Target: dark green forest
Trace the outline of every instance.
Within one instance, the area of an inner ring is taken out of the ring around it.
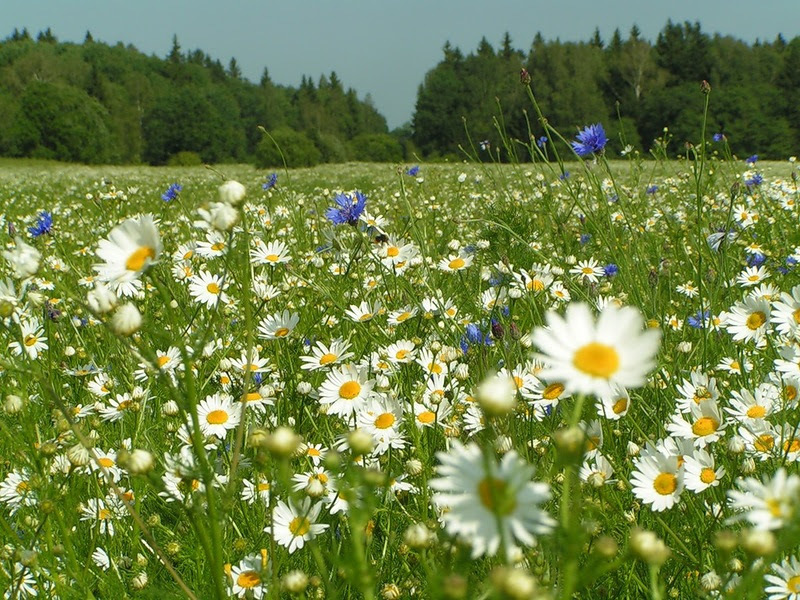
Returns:
[[[304,166],[327,162],[464,158],[460,149],[487,139],[494,148],[503,148],[502,137],[520,142],[512,146],[524,161],[525,147],[544,133],[518,74],[523,67],[531,74],[531,88],[547,120],[568,138],[587,123],[603,122],[615,152],[627,144],[646,152],[668,126],[672,156],[684,151],[685,142],[698,140],[702,122],[701,80],[712,84],[708,134],[723,133],[733,153],[780,159],[799,152],[800,131],[800,37],[748,44],[732,37],[705,34],[698,23],[667,23],[654,43],[642,38],[635,25],[624,39],[618,29],[608,41],[597,33],[587,42],[548,41],[536,33],[528,52],[517,49],[507,34],[497,49],[484,38],[468,56],[449,44],[444,45],[442,61],[427,73],[418,90],[413,121],[392,132],[368,96],[361,98],[332,72],[316,79],[303,75],[298,88],[272,83],[266,67],[258,84],[244,79],[235,58],[225,66],[201,50],[184,51],[175,37],[167,57],[147,56],[131,45],[99,43],[88,31],[82,44],[60,42],[49,29],[36,35],[17,30],[0,43],[0,155],[90,163],[198,164],[202,162],[251,162],[259,166]]]
[[[419,88],[412,126],[414,144],[427,156],[448,155],[461,145],[470,150],[466,129],[474,144],[487,139],[495,148],[502,147],[498,126],[506,137],[529,143],[544,133],[524,86],[519,83],[520,68],[528,69],[535,98],[548,122],[568,138],[588,123],[602,122],[615,150],[621,150],[620,133],[624,134],[625,145],[647,151],[668,126],[670,156],[685,152],[685,142],[700,140],[704,100],[699,87],[704,79],[712,85],[707,136],[723,133],[733,153],[743,156],[756,153],[765,158],[784,159],[800,149],[800,35],[787,42],[780,34],[772,43],[758,42],[751,45],[732,37],[704,34],[699,23],[667,23],[653,44],[643,38],[635,25],[624,39],[618,29],[607,42],[597,31],[588,42],[547,41],[537,33],[527,53],[516,49],[507,33],[498,50],[483,38],[475,51],[467,56],[447,43],[442,61],[428,73]]]

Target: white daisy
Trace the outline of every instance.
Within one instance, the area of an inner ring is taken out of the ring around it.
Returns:
[[[797,474],[787,475],[785,469],[780,468],[771,479],[766,475],[761,481],[751,477],[737,479],[736,485],[739,489],[729,490],[727,494],[730,507],[734,510],[739,512],[728,520],[729,522],[748,521],[755,530],[772,530],[779,529],[796,515],[800,496],[800,478]]]
[[[353,353],[349,352],[350,344],[340,339],[332,340],[331,345],[326,345],[321,342],[317,342],[315,346],[311,348],[311,354],[300,356],[302,363],[301,368],[305,370],[315,370],[330,367],[348,359],[353,357]]]
[[[768,584],[764,591],[767,595],[767,600],[800,600],[800,561],[797,556],[793,556],[785,559],[780,563],[774,563],[770,566],[773,574],[766,574],[765,579]]]
[[[259,337],[267,339],[279,339],[284,338],[289,335],[296,326],[299,321],[299,315],[295,313],[290,313],[287,309],[282,312],[266,316],[258,325]]]
[[[329,525],[316,522],[323,507],[322,503],[311,504],[310,498],[306,497],[299,506],[290,499],[288,504],[281,499],[273,510],[272,525],[266,527],[264,531],[271,534],[279,545],[286,547],[290,554],[303,547],[306,541],[313,539],[327,529]]]
[[[206,436],[215,436],[220,439],[224,439],[228,431],[237,427],[241,418],[241,403],[235,403],[228,394],[218,393],[207,397],[197,406],[197,414],[201,431]]]
[[[125,221],[110,232],[107,239],[100,240],[96,254],[104,263],[97,264],[93,267],[101,281],[107,282],[117,294],[124,296],[134,296],[141,287],[140,276],[150,265],[158,260],[161,252],[161,240],[152,215],[141,215],[137,218],[132,218]]]
[[[328,414],[338,415],[344,418],[349,418],[363,405],[375,384],[374,380],[369,380],[367,372],[352,365],[345,365],[331,371],[326,378],[319,390],[319,402],[324,405],[328,405]]]

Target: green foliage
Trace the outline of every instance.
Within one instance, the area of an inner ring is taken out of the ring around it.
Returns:
[[[265,136],[256,148],[255,161],[256,168],[277,167],[283,167],[285,159],[286,166],[292,168],[313,166],[319,163],[322,157],[321,152],[307,135],[287,128],[276,130]]]
[[[352,153],[356,160],[363,161],[386,162],[400,162],[403,158],[403,149],[399,141],[394,137],[388,134],[361,134],[352,140],[350,144]]]
[[[202,158],[198,153],[190,151],[181,151],[169,157],[167,161],[167,166],[197,166],[203,164]]]

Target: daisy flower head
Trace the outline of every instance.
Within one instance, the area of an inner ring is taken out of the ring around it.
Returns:
[[[286,547],[290,554],[303,547],[306,541],[313,539],[327,529],[329,525],[316,522],[323,506],[322,502],[311,505],[311,499],[307,497],[298,505],[291,499],[288,503],[280,500],[273,510],[272,525],[266,527],[264,531],[271,534],[279,545]]]
[[[563,318],[554,311],[547,312],[548,327],[537,327],[533,334],[533,342],[540,350],[538,357],[546,364],[540,376],[544,379],[563,382],[569,393],[593,394],[599,396],[609,393],[615,384],[628,389],[640,387],[646,382],[647,373],[655,366],[661,331],[652,328],[642,331],[644,322],[641,313],[630,307],[618,308],[612,304],[605,306],[596,323],[588,306],[583,303],[570,303]]]
[[[269,580],[270,564],[265,550],[260,554],[252,554],[247,556],[230,569],[231,589],[233,595],[239,598],[251,597],[257,600],[263,598],[267,591],[266,585]]]
[[[108,283],[118,294],[125,296],[133,296],[141,286],[139,279],[144,271],[152,264],[158,261],[161,251],[161,241],[153,215],[141,215],[125,221],[110,232],[107,239],[100,240],[96,254],[103,262],[93,266],[101,281]]]
[[[748,267],[738,275],[736,280],[737,284],[743,287],[751,287],[757,285],[770,276],[770,275],[766,268],[763,266],[754,266]]]
[[[773,478],[764,477],[761,481],[751,477],[736,480],[736,485],[739,489],[729,490],[727,494],[730,507],[739,512],[728,520],[730,522],[747,521],[757,530],[774,530],[779,529],[796,514],[800,492],[800,477],[796,474],[788,475],[785,469],[781,468],[775,473]]]
[[[800,600],[800,561],[797,556],[793,556],[785,559],[780,563],[773,563],[771,566],[771,573],[765,575],[765,579],[768,584],[764,591],[767,595],[768,600]]]
[[[556,522],[539,506],[550,498],[550,489],[546,483],[531,481],[535,469],[528,464],[513,450],[505,454],[499,464],[493,456],[485,457],[477,444],[473,442],[465,446],[455,440],[450,451],[436,453],[440,464],[436,467],[437,477],[428,483],[435,492],[433,502],[443,513],[441,518],[448,533],[468,540],[472,547],[472,557],[497,554],[502,539],[507,554],[516,549],[516,542],[529,546],[536,544],[535,536],[550,532]]]
[[[272,241],[266,244],[260,241],[250,250],[251,264],[274,266],[287,263],[292,259],[285,243],[281,241]]]
[[[332,341],[328,346],[318,341],[315,346],[311,348],[311,354],[300,356],[302,363],[301,369],[312,371],[331,367],[352,357],[353,353],[349,351],[350,346],[349,342],[337,339]]]
[[[635,469],[630,480],[634,495],[644,503],[650,505],[653,511],[660,512],[673,507],[677,502],[684,488],[683,477],[683,471],[679,466],[677,457],[656,450],[639,458],[635,463]]]
[[[25,354],[30,360],[36,360],[41,352],[48,349],[47,339],[44,335],[44,330],[37,319],[33,318],[29,320],[23,320],[20,322],[21,336],[22,341],[14,341],[9,343],[8,348],[16,355],[21,355]]]
[[[229,285],[221,276],[209,273],[208,271],[203,271],[190,278],[189,291],[192,297],[199,303],[204,304],[209,308],[213,308],[220,302],[224,304],[228,301],[228,297],[225,291]]]
[[[299,314],[291,313],[285,309],[282,313],[275,313],[264,318],[258,326],[259,336],[266,339],[279,339],[287,337],[296,326],[299,321]]]
[[[239,424],[241,417],[241,405],[235,402],[228,394],[218,393],[205,398],[197,407],[197,413],[201,431],[206,436],[215,436],[220,439],[224,439],[228,430],[233,429]]]
[[[721,466],[715,470],[715,463],[713,455],[703,449],[699,449],[693,455],[685,457],[684,468],[684,484],[687,489],[696,493],[702,492],[710,487],[715,487],[719,485],[720,480],[725,474],[725,469]]]
[[[324,405],[328,405],[328,413],[348,418],[354,414],[365,402],[369,396],[375,384],[375,380],[369,380],[365,370],[361,370],[352,365],[345,365],[330,372],[319,390],[319,402]]]
[[[464,270],[473,264],[473,255],[461,252],[457,255],[450,255],[446,258],[441,259],[438,264],[438,268],[443,271],[450,272],[454,272]]]

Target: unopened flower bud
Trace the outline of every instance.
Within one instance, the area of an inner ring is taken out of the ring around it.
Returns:
[[[661,566],[668,558],[670,554],[670,550],[664,543],[655,533],[637,528],[633,530],[630,539],[631,549],[640,559],[649,564],[655,566]]]
[[[513,380],[509,377],[504,376],[492,375],[485,379],[478,387],[476,391],[476,398],[482,410],[489,416],[501,416],[510,413],[516,407],[517,401],[517,391]]]
[[[233,180],[227,181],[219,187],[219,194],[221,202],[228,204],[232,206],[236,206],[241,203],[245,196],[246,190],[242,184]]]
[[[407,528],[403,536],[404,541],[410,548],[415,550],[427,547],[433,541],[433,535],[424,523],[416,523]]]
[[[142,324],[142,318],[141,314],[137,308],[133,303],[127,303],[117,308],[111,320],[111,327],[114,332],[123,336],[129,336],[138,331]]]
[[[292,594],[299,594],[305,591],[309,584],[309,580],[307,576],[303,571],[297,570],[292,570],[284,575],[281,583],[283,588],[288,592]]]
[[[289,427],[281,426],[270,433],[266,440],[265,445],[268,450],[274,455],[282,457],[290,457],[298,448],[302,440],[300,436],[298,435]]]
[[[3,404],[4,411],[8,414],[16,414],[22,411],[24,407],[24,400],[19,396],[14,394],[10,394],[5,397],[4,406]]]
[[[348,434],[347,439],[348,445],[353,453],[357,455],[369,454],[373,448],[373,439],[371,435],[362,429],[355,429]]]

